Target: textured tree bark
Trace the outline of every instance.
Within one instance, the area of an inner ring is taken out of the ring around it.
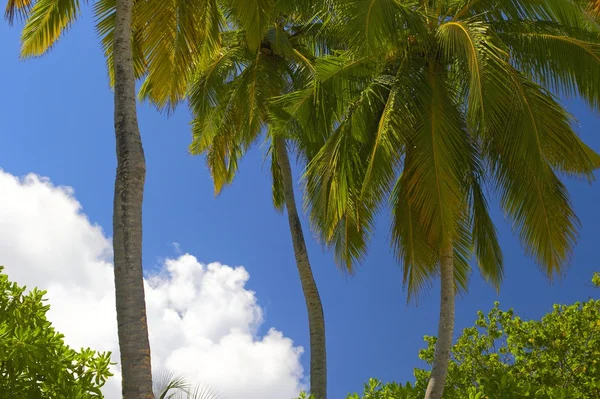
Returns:
[[[113,237],[115,284],[118,333],[122,374],[122,394],[124,399],[153,399],[152,387],[151,360],[146,313],[142,268],[142,210],[143,194],[146,170],[144,154],[137,120],[135,78],[132,56],[131,35],[131,21],[133,0],[116,0],[116,18],[114,34],[114,57],[115,79],[114,114],[117,160],[113,217]]]
[[[441,254],[440,264],[441,272],[441,294],[440,313],[438,329],[438,337],[436,342],[434,360],[431,374],[426,393],[425,399],[441,399],[443,394],[448,368],[452,343],[455,318],[455,298],[453,254],[453,248],[449,245],[449,249],[443,250]]]
[[[295,201],[293,179],[285,139],[278,137],[276,141],[277,158],[282,173],[285,204],[287,211],[295,258],[308,311],[310,342],[310,381],[311,393],[317,399],[326,399],[327,393],[326,341],[324,315],[320,296],[312,272],[305,243],[303,232]]]

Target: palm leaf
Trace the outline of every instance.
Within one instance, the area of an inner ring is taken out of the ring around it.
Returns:
[[[35,0],[8,0],[5,11],[5,19],[12,25],[16,16],[18,16],[22,19],[26,19],[31,8]]]
[[[141,2],[136,9],[138,21],[150,21],[144,25],[143,34],[144,51],[147,62],[148,73],[140,90],[140,98],[149,100],[160,109],[172,112],[181,101],[185,98],[188,85],[193,73],[203,59],[209,58],[216,50],[219,44],[220,31],[224,23],[223,16],[216,0],[173,0],[169,1],[155,0]]]
[[[600,110],[600,83],[600,42],[597,35],[595,41],[589,41],[578,38],[577,36],[587,39],[595,39],[592,35],[582,33],[578,35],[574,32],[558,32],[554,29],[527,24],[522,24],[520,31],[514,30],[499,34],[503,41],[510,47],[514,62],[521,70],[528,71],[532,77],[545,86],[564,96],[579,96],[584,100],[595,110]]]
[[[473,158],[470,177],[469,175],[467,184],[470,186],[469,197],[470,219],[469,224],[471,227],[472,246],[474,250],[480,272],[483,278],[499,290],[504,276],[503,256],[498,239],[497,230],[489,214],[488,202],[481,183],[486,180],[487,175],[481,162],[477,157],[481,156],[481,151],[479,146],[475,146],[477,156]]]
[[[507,126],[504,134],[491,137],[483,146],[490,163],[491,170],[500,194],[502,207],[512,220],[527,254],[533,257],[549,276],[563,271],[569,259],[578,235],[579,222],[574,213],[565,187],[555,175],[545,156],[545,147],[552,143],[547,135],[567,122],[565,113],[540,87],[529,81],[515,71],[513,75],[513,86],[515,90],[516,116]]]
[[[26,58],[33,56],[39,56],[43,54],[51,48],[59,38],[63,31],[70,27],[80,13],[80,7],[79,0],[38,0],[31,9],[21,37],[21,56]]]
[[[412,207],[407,188],[406,176],[402,175],[397,182],[390,197],[390,203],[392,210],[392,225],[391,234],[393,238],[392,245],[401,265],[403,272],[403,282],[408,292],[408,301],[418,299],[419,295],[431,287],[431,281],[440,274],[437,265],[439,257],[437,251],[429,245],[426,235],[421,226],[418,213]]]
[[[227,0],[222,3],[224,3],[227,17],[238,27],[245,32],[245,36],[249,47],[251,51],[258,50],[265,33],[269,27],[273,20],[273,13],[275,10],[275,0]]]

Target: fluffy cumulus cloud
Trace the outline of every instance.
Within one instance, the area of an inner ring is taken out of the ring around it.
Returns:
[[[299,359],[303,351],[281,332],[271,328],[264,336],[257,336],[257,329],[265,321],[255,293],[244,287],[250,276],[243,267],[231,267],[217,263],[203,264],[190,254],[177,254],[176,258],[166,260],[161,270],[146,279],[146,294],[154,370],[170,370],[211,386],[227,399],[279,399],[292,397],[302,388],[303,372]],[[9,277],[18,283],[47,290],[51,309],[48,315],[55,327],[65,335],[67,343],[76,348],[83,347],[112,351],[114,361],[118,360],[111,243],[99,226],[90,223],[70,188],[54,186],[49,180],[34,175],[18,178],[0,170],[0,264],[4,264]],[[104,389],[107,399],[120,398],[120,378],[117,364],[114,376]]]

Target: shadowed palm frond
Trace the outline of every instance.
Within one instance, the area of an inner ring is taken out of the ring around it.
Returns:
[[[26,19],[31,8],[33,4],[34,0],[8,0],[5,11],[5,19],[12,25],[17,15],[20,19],[25,20]]]
[[[512,220],[527,254],[533,257],[544,269],[550,277],[555,273],[562,273],[569,259],[578,235],[579,222],[574,213],[565,187],[552,170],[552,166],[561,167],[566,163],[557,163],[555,157],[564,159],[564,151],[577,151],[577,148],[561,149],[559,143],[563,138],[553,132],[570,132],[570,116],[546,93],[538,86],[524,78],[520,73],[514,71],[512,77],[518,116],[511,120],[505,129],[511,133],[487,138],[484,148],[500,196],[503,209]],[[578,159],[584,161],[576,166],[583,167],[589,163],[589,157],[585,151],[581,151]]]

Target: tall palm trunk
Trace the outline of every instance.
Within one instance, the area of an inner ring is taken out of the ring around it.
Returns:
[[[425,399],[441,399],[443,394],[448,368],[453,337],[455,310],[454,261],[453,249],[451,245],[446,249],[441,252],[440,266],[441,270],[441,295],[440,312],[438,330],[438,337],[436,342],[434,360],[431,374],[426,393]]]
[[[131,35],[131,21],[133,0],[116,0],[116,19],[114,33],[114,57],[115,79],[114,114],[117,160],[113,217],[113,238],[116,303],[119,345],[122,371],[122,393],[124,399],[153,399],[151,368],[151,359],[147,323],[142,268],[142,204],[146,169],[143,149],[137,120],[135,79],[132,56]]]
[[[326,346],[324,315],[320,296],[312,273],[300,220],[296,206],[292,174],[285,140],[280,137],[276,139],[277,158],[283,178],[283,185],[284,197],[292,239],[295,257],[308,312],[310,340],[310,381],[311,393],[317,399],[326,399],[327,391]]]

